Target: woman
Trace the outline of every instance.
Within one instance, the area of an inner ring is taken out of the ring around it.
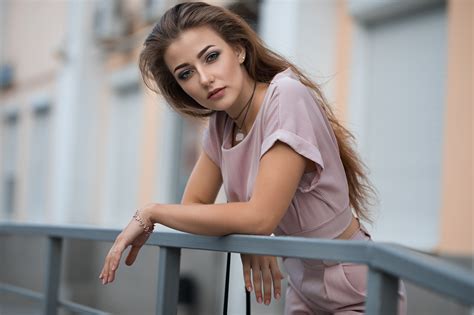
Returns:
[[[196,117],[210,117],[209,124],[203,135],[203,149],[188,182],[180,205],[150,204],[138,210],[128,225],[117,238],[106,258],[100,278],[104,284],[113,282],[122,254],[127,247],[132,246],[125,262],[130,266],[156,223],[190,233],[219,236],[230,234],[286,235],[337,239],[370,240],[370,235],[360,223],[358,217],[371,222],[366,208],[372,189],[368,182],[362,163],[350,145],[352,135],[336,120],[318,86],[287,60],[265,47],[254,31],[242,19],[223,8],[196,2],[179,4],[166,12],[146,40],[140,58],[140,69],[148,87],[160,92],[171,106],[180,113]],[[364,312],[367,266],[353,264],[288,258],[283,261],[289,276],[285,308],[286,314],[325,314],[330,313],[347,314]],[[275,257],[251,255],[241,255],[246,289],[254,292],[258,303],[270,304],[272,297],[279,299],[281,295],[281,274]],[[229,203],[214,204],[218,192],[223,182]],[[399,308],[401,314],[405,313],[405,299],[402,286]]]

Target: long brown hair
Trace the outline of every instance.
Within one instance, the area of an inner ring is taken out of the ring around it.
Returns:
[[[195,117],[206,117],[212,115],[215,111],[203,107],[183,91],[165,64],[164,55],[167,48],[183,31],[200,26],[206,26],[211,28],[229,44],[233,46],[239,45],[245,49],[246,55],[244,65],[250,77],[259,82],[269,83],[276,74],[290,67],[299,78],[301,82],[312,90],[328,118],[336,137],[349,188],[349,198],[351,206],[359,218],[371,223],[368,207],[376,193],[368,180],[366,168],[353,147],[354,137],[346,128],[339,123],[324,96],[319,86],[305,75],[298,68],[283,57],[266,47],[254,30],[239,16],[224,8],[207,4],[202,2],[190,2],[179,4],[165,12],[160,20],[146,39],[139,60],[139,65],[145,84],[157,93],[161,93],[171,107],[181,113]]]

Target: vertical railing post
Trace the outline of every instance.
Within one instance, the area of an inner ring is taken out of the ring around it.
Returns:
[[[56,237],[48,237],[48,252],[46,268],[45,291],[45,296],[43,312],[46,315],[56,315],[58,307],[58,298],[60,278],[61,263],[62,243],[62,238]]]
[[[157,303],[156,308],[156,315],[176,315],[177,311],[179,284],[180,258],[181,252],[181,248],[160,247],[159,254],[158,277]]]
[[[369,315],[397,315],[398,299],[398,287],[399,279],[382,271],[369,267],[368,276],[368,288],[366,306],[366,313]]]

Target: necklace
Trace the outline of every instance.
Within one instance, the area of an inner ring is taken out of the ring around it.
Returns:
[[[237,126],[238,129],[236,134],[235,135],[235,141],[238,142],[242,141],[245,135],[244,134],[242,130],[242,126],[243,127],[249,110],[251,106],[254,95],[256,88],[256,81],[255,81],[252,94],[244,109],[246,108],[246,111],[241,125],[240,128],[235,120],[235,122]],[[238,117],[236,118],[238,118],[243,111],[244,110],[242,110]]]
[[[246,106],[244,106],[237,116],[238,117],[234,118],[230,117],[235,121],[237,121],[240,117],[244,111],[247,107],[247,105],[250,103],[247,103]]]

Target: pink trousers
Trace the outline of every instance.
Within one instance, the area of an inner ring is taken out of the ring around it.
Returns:
[[[367,290],[367,266],[353,263],[341,263],[328,261],[285,258],[284,263],[289,276],[289,283],[286,294],[285,311],[285,315],[302,315],[311,314],[324,315],[331,314],[346,315],[365,314],[365,302]],[[403,281],[400,281],[399,290],[398,315],[406,315],[406,290]],[[362,225],[361,228],[349,239],[356,240],[364,240],[371,241],[370,235]]]

